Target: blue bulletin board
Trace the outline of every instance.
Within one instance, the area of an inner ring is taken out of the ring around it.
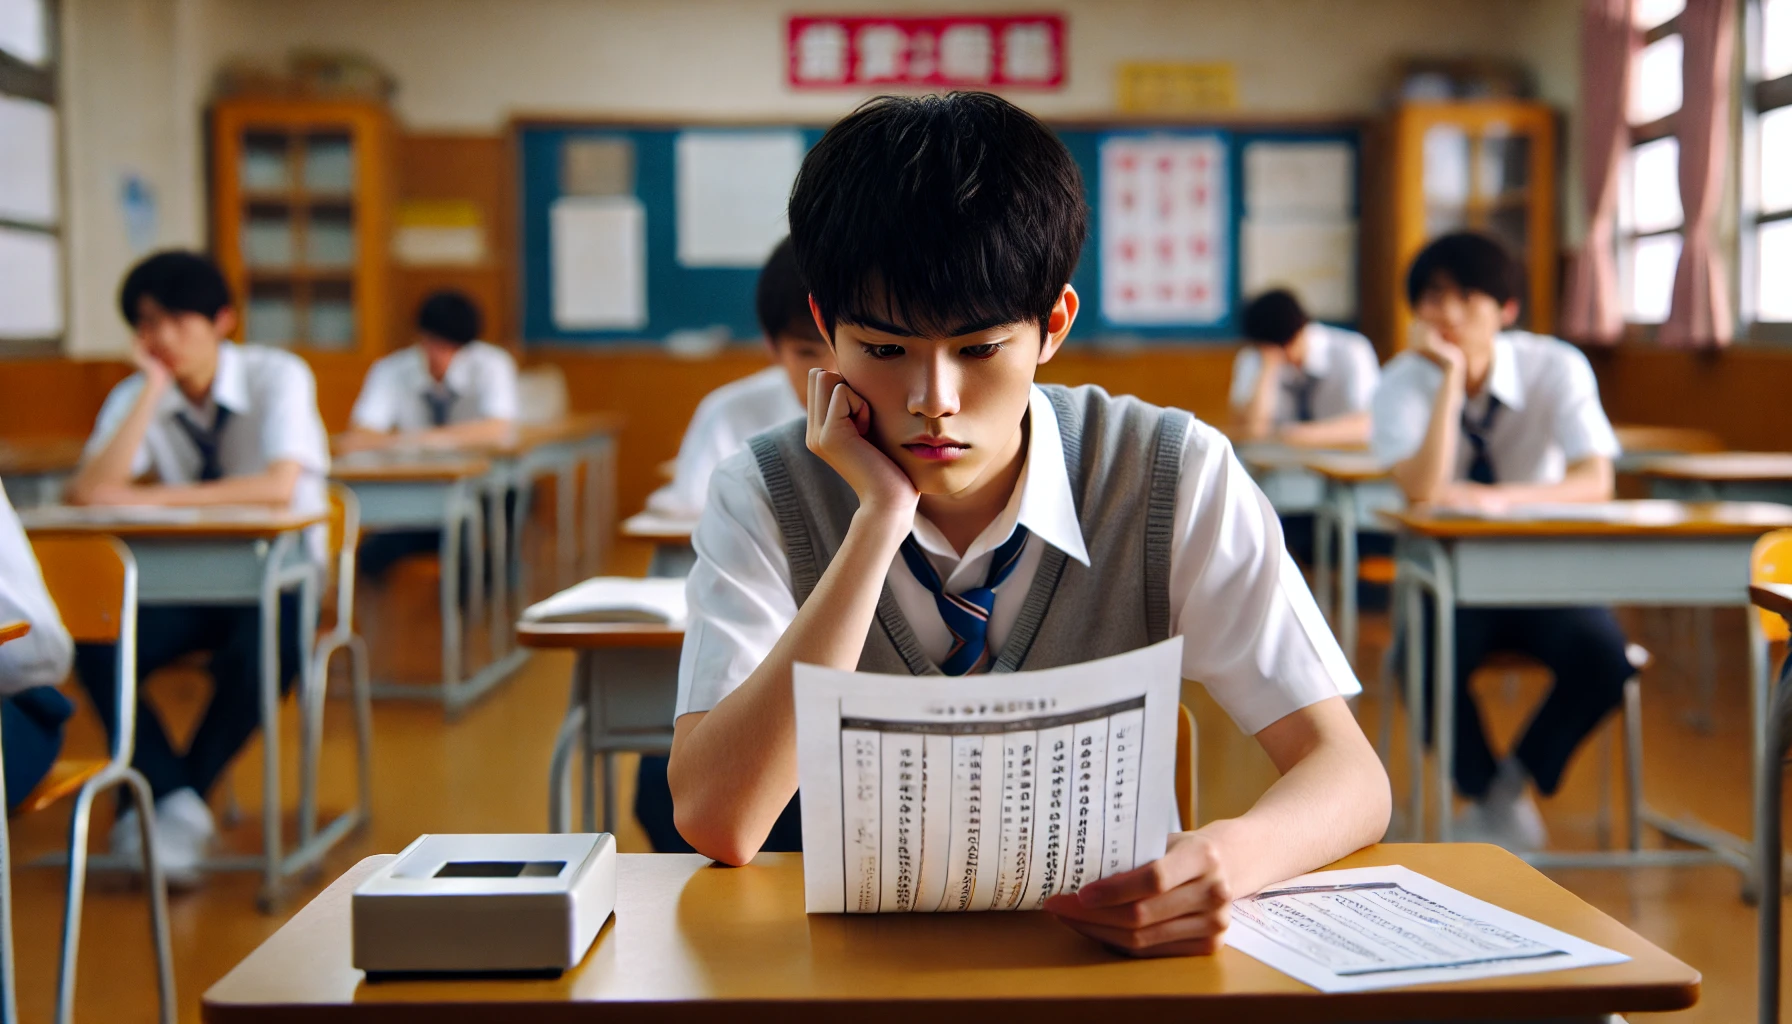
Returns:
[[[532,343],[571,344],[658,341],[675,332],[723,327],[736,340],[759,337],[753,309],[756,267],[687,267],[678,260],[677,149],[681,133],[706,129],[669,124],[661,126],[520,122],[516,128],[519,214],[518,245],[523,338]],[[1189,126],[1058,126],[1058,133],[1082,171],[1091,212],[1089,239],[1073,280],[1084,305],[1072,342],[1117,335],[1163,340],[1216,340],[1236,338],[1240,304],[1240,229],[1245,217],[1244,152],[1256,141],[1335,142],[1349,146],[1354,182],[1350,216],[1359,215],[1361,184],[1360,133],[1354,126],[1282,127],[1266,129]],[[1142,324],[1127,318],[1111,319],[1102,303],[1102,147],[1105,140],[1212,139],[1223,159],[1222,196],[1215,234],[1221,294],[1214,315],[1172,323]],[[644,215],[644,324],[626,329],[567,329],[555,322],[551,210],[565,194],[566,147],[589,139],[623,142],[632,159],[627,188]],[[823,135],[822,127],[783,125],[739,130],[799,132],[805,149]]]

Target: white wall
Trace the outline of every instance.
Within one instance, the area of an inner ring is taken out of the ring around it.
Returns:
[[[399,117],[413,130],[497,131],[515,113],[605,114],[678,118],[831,117],[855,106],[862,94],[794,91],[784,84],[784,18],[797,10],[931,13],[954,8],[950,0],[835,0],[797,5],[781,0],[64,0],[66,106],[71,212],[72,353],[122,351],[126,334],[111,309],[112,291],[131,258],[117,202],[119,175],[133,169],[155,185],[161,208],[160,244],[204,244],[202,111],[213,73],[224,58],[246,56],[278,61],[295,46],[353,50],[370,56],[397,76]],[[1374,113],[1396,58],[1409,55],[1487,54],[1518,58],[1536,68],[1544,97],[1564,109],[1573,105],[1578,4],[1573,0],[1056,0],[1050,3],[989,1],[967,10],[1058,10],[1068,17],[1068,80],[1060,92],[1016,92],[1012,97],[1042,115],[1099,116],[1113,111],[1115,66],[1127,60],[1229,61],[1237,67],[1242,113],[1279,117]]]

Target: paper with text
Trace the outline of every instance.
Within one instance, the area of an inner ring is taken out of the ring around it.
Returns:
[[[807,911],[861,913],[1039,909],[1052,894],[1074,892],[1086,883],[1162,857],[1174,812],[1175,741],[1180,681],[1181,637],[1158,644],[1111,658],[1048,670],[955,677],[856,673],[799,664],[794,671]]]
[[[1234,902],[1229,945],[1323,992],[1356,991],[1550,971],[1624,962],[1628,956],[1584,941],[1472,897],[1405,868],[1392,866],[1311,873]]]

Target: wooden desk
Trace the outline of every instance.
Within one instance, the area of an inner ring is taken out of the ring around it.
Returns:
[[[304,651],[316,635],[321,568],[304,550],[304,533],[326,522],[323,513],[304,515],[252,506],[173,509],[47,506],[23,511],[19,517],[28,534],[93,533],[115,535],[129,547],[136,563],[138,605],[228,605],[257,607],[263,641],[280,636],[280,594],[295,587],[300,595],[298,633]],[[283,897],[285,880],[319,862],[338,836],[322,833],[286,852],[282,843],[279,644],[265,641],[262,646],[260,689],[263,763],[263,845],[261,854],[208,858],[206,870],[261,871],[260,907],[271,912]],[[129,863],[104,856],[94,858],[95,867],[130,867]]]
[[[956,1021],[1138,1019],[1226,1022],[1533,1017],[1590,1019],[1613,1013],[1678,1010],[1697,1002],[1701,975],[1496,847],[1381,845],[1343,859],[1335,868],[1399,863],[1460,890],[1633,958],[1618,965],[1327,997],[1229,947],[1211,957],[1134,960],[1112,954],[1042,913],[875,915],[804,915],[800,854],[762,854],[746,868],[721,868],[696,855],[621,855],[616,913],[581,966],[553,980],[400,981],[370,984],[351,966],[350,899],[354,887],[390,856],[370,857],[347,872],[204,995],[201,1017],[209,1024],[278,1021],[288,1024],[343,1024],[354,1021],[462,1021],[515,1018],[536,1023],[750,1020]]]
[[[51,504],[58,500],[63,482],[77,468],[84,449],[84,438],[63,436],[42,436],[0,441],[0,477],[13,504],[20,508]]]
[[[556,552],[559,568],[556,586],[566,587],[580,578],[601,574],[615,522],[616,437],[624,421],[621,415],[605,412],[573,413],[549,423],[518,425],[510,439],[488,451],[510,472],[510,485],[518,490],[516,542],[520,554],[520,524],[528,522],[531,492],[525,485],[540,474],[552,474],[556,480]],[[527,561],[521,563],[523,586],[513,616],[529,601]],[[579,509],[578,471],[585,468],[583,511]]]
[[[1767,501],[1792,504],[1792,453],[1742,452],[1675,455],[1641,459],[1628,466],[1628,471],[1647,479],[1654,497],[1695,500]]]
[[[30,633],[30,624],[26,621],[20,620],[18,621],[0,622],[0,645],[22,638]]]
[[[1792,507],[1761,503],[1684,503],[1654,500],[1563,507],[1554,519],[1518,510],[1506,516],[1462,516],[1423,510],[1382,513],[1400,528],[1396,609],[1409,623],[1418,621],[1423,589],[1435,594],[1433,724],[1437,741],[1433,767],[1438,837],[1450,839],[1454,718],[1454,609],[1458,607],[1507,607],[1629,605],[1749,607],[1750,551],[1760,534],[1792,525]],[[1671,820],[1647,811],[1647,824],[1700,850],[1657,850],[1535,855],[1532,862],[1564,866],[1669,865],[1718,862],[1748,872],[1751,851],[1745,841],[1693,821]],[[1758,639],[1759,618],[1749,614],[1750,706],[1756,724],[1764,720],[1768,689],[1767,668]],[[1409,644],[1406,663],[1408,707],[1421,707],[1422,650]],[[1410,811],[1417,835],[1423,832],[1423,772],[1415,772]],[[1422,723],[1410,716],[1408,741],[1412,765],[1423,765]],[[1762,729],[1751,730],[1756,766],[1764,755]]]
[[[645,623],[547,623],[523,621],[517,625],[518,642],[526,647],[578,650],[571,682],[569,706],[556,737],[549,768],[549,832],[570,831],[572,818],[570,769],[575,748],[579,752],[583,781],[583,830],[598,831],[593,757],[600,754],[604,759],[602,831],[615,832],[617,753],[666,753],[670,750],[676,701],[678,664],[684,635],[684,627]]]
[[[1359,567],[1357,536],[1364,523],[1376,523],[1375,513],[1383,509],[1397,509],[1404,505],[1403,495],[1391,482],[1388,469],[1366,451],[1309,455],[1300,465],[1322,481],[1323,497],[1316,514],[1314,541],[1316,595],[1332,620],[1346,658],[1354,663],[1357,653],[1358,627],[1357,586]],[[1334,539],[1338,547],[1335,561],[1331,552]]]
[[[655,546],[647,575],[658,577],[681,577],[687,575],[695,560],[691,539],[697,524],[695,520],[662,515],[654,512],[642,511],[623,521],[621,533],[632,539],[651,541]]]
[[[363,533],[411,529],[433,530],[440,533],[441,680],[433,687],[374,682],[373,691],[376,697],[438,700],[452,716],[512,674],[527,658],[527,652],[510,646],[509,635],[512,620],[508,556],[511,545],[501,506],[506,481],[494,472],[494,460],[458,449],[393,448],[353,453],[334,460],[331,477],[350,486],[359,500]],[[462,527],[466,527],[471,584],[468,589],[469,611],[475,621],[484,615],[486,551],[492,554],[492,598],[489,609],[492,661],[474,671],[466,672],[461,599]],[[489,524],[484,509],[495,508]]]
[[[1365,453],[1365,447],[1335,448],[1320,448],[1290,445],[1279,440],[1238,442],[1235,453],[1279,514],[1296,514],[1316,512],[1323,500],[1323,484],[1307,467],[1308,461],[1327,456],[1340,455],[1349,457]]]
[[[1703,429],[1645,425],[1615,425],[1613,429],[1625,457],[1655,457],[1665,455],[1721,452],[1726,449],[1721,437],[1714,432]]]

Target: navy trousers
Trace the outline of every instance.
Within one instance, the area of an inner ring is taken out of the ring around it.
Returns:
[[[139,609],[137,642],[139,695],[136,718],[134,766],[145,776],[156,798],[183,787],[191,787],[204,798],[227,766],[260,726],[260,612],[256,607],[214,606],[152,606]],[[152,673],[194,652],[209,652],[213,694],[185,752],[178,752],[152,705],[141,692],[143,681]],[[110,737],[116,732],[117,677],[114,645],[79,644],[76,648],[76,670]],[[298,594],[282,594],[280,605],[279,663],[282,695],[290,689],[302,664],[298,632]]]
[[[1497,770],[1498,761],[1489,744],[1477,703],[1468,685],[1471,675],[1491,653],[1510,652],[1533,658],[1548,668],[1553,677],[1551,689],[1531,718],[1513,752],[1544,795],[1554,794],[1572,753],[1621,701],[1625,683],[1635,671],[1628,662],[1626,637],[1609,608],[1577,607],[1573,608],[1459,608],[1455,616],[1455,752],[1453,772],[1458,789],[1470,799],[1485,796]],[[1426,596],[1423,625],[1426,705],[1431,691],[1433,602]],[[1432,718],[1428,705],[1423,711],[1427,742],[1431,742]],[[1395,670],[1404,670],[1404,654],[1396,649]]]
[[[667,778],[668,757],[659,755],[644,755],[640,758],[634,810],[655,851],[660,853],[695,852],[692,846],[679,834],[674,823],[672,799]],[[767,852],[800,852],[802,848],[800,797],[793,797],[774,825],[761,849]]]
[[[0,701],[0,743],[5,751],[3,768],[8,812],[16,808],[47,774],[61,748],[65,723],[74,711],[74,704],[54,687],[40,686],[24,690]]]

